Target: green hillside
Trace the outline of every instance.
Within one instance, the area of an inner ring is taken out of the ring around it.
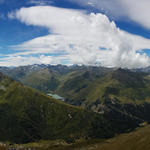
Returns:
[[[53,66],[38,66],[30,66],[18,67],[10,70],[5,68],[1,69],[4,73],[9,75],[14,79],[19,81],[25,85],[35,88],[45,93],[55,93],[65,98],[68,103],[76,105],[80,105],[88,107],[94,103],[103,103],[106,98],[112,99],[116,99],[123,104],[128,103],[135,103],[137,104],[145,102],[149,102],[150,92],[150,82],[148,74],[140,72],[132,72],[129,70],[119,69],[115,69],[117,70],[99,67],[73,66],[69,67],[61,65]]]
[[[68,142],[72,142],[76,139],[83,138],[107,138],[113,136],[115,132],[113,130],[111,126],[111,122],[109,122],[101,115],[75,107],[53,99],[33,89],[26,87],[2,74],[0,74],[0,123],[0,141],[8,141],[17,143],[21,143],[39,140],[43,139],[44,140],[50,139],[52,140],[59,139],[63,139]],[[135,122],[135,126],[137,125]]]
[[[122,133],[126,127],[130,128],[132,125],[131,120],[137,120],[140,122],[150,122],[150,82],[149,77],[146,73],[136,72],[132,72],[129,70],[119,69],[111,71],[101,74],[92,70],[80,71],[80,73],[73,72],[68,75],[59,86],[55,92],[66,98],[66,102],[75,105],[83,106],[82,107],[104,115],[104,116],[108,121],[112,122],[111,126],[112,126],[114,130],[119,129]]]
[[[96,148],[92,150],[111,150],[109,149],[114,150],[149,150],[150,148],[150,126],[146,126],[146,127],[138,129],[135,131],[127,134],[123,134],[115,138],[111,139],[107,141],[103,144],[98,144],[100,145]]]
[[[61,65],[54,66],[48,65],[49,66],[43,65],[31,65],[29,66],[25,66],[13,68],[0,67],[0,71],[14,79],[21,82],[25,85],[35,88],[45,93],[46,93],[49,91],[56,91],[56,90],[59,86],[63,86],[63,83],[67,81],[67,80],[71,80],[75,77],[84,74],[85,77],[89,75],[85,72],[89,72],[90,74],[91,80],[93,80],[96,76],[97,78],[110,71],[111,69],[99,67],[78,66],[71,66],[69,67]],[[70,88],[70,87],[71,86],[67,87]]]
[[[66,98],[66,102],[70,103],[70,104],[82,106],[82,107],[104,115],[107,120],[112,121],[112,125],[114,129],[119,128],[120,125],[123,128],[128,125],[131,126],[131,122],[128,120],[129,118],[136,119],[142,121],[150,122],[150,82],[149,77],[146,73],[136,72],[131,72],[130,70],[118,69],[117,70],[106,72],[100,76],[95,75],[92,71],[86,71],[82,73],[72,75],[68,78],[60,85],[56,91],[58,94]],[[125,126],[125,122],[127,123]]]
[[[0,74],[0,132],[0,141],[9,141],[15,143],[24,143],[42,140],[49,140],[64,141],[64,143],[70,143],[80,141],[77,145],[69,145],[70,149],[77,146],[78,148],[81,146],[91,144],[98,145],[99,149],[108,143],[103,144],[104,140],[124,132],[129,132],[142,125],[143,122],[150,123],[150,78],[147,73],[137,72],[133,72],[129,70],[119,69],[109,69],[97,67],[77,67],[70,68],[62,66],[53,66],[38,68],[39,67],[34,68],[30,66],[30,70],[27,66],[24,70],[22,76],[19,68],[19,74],[16,72],[13,73],[19,82],[15,81],[8,77],[2,74]],[[57,94],[65,98],[65,102],[70,103],[68,104],[64,103],[44,94],[49,92]],[[25,86],[27,85],[35,88],[39,90],[36,90]],[[5,70],[8,74],[8,71],[5,67]],[[72,106],[70,104],[76,105],[78,106]],[[9,74],[12,75],[10,70]],[[43,93],[39,92],[40,89]]]
[[[150,148],[150,127],[148,124],[147,126],[139,128],[132,132],[119,135],[113,138],[105,140],[106,139],[97,139],[83,140],[79,140],[74,143],[69,144],[62,140],[50,141],[43,141],[25,144],[26,145],[14,145],[10,147],[15,147],[19,148],[20,147],[24,147],[24,149],[29,147],[38,150],[149,150]]]
[[[19,75],[23,73],[24,74],[17,79],[18,80],[25,85],[35,88],[45,93],[52,93],[57,94],[65,98],[65,102],[85,108],[104,115],[108,120],[113,122],[115,128],[116,123],[121,124],[119,128],[121,127],[121,131],[129,125],[129,126],[132,124],[128,123],[125,125],[121,126],[125,122],[129,122],[129,120],[133,119],[140,121],[140,122],[145,121],[150,122],[149,112],[150,114],[150,79],[148,73],[139,72],[122,69],[111,69],[99,67],[81,66],[71,66],[69,67],[61,65],[55,66],[30,66],[20,67],[9,70],[9,74],[11,76],[16,79],[17,76],[19,71]],[[5,74],[8,70],[5,67]]]
[[[55,91],[58,86],[60,82],[59,80],[60,76],[60,74],[58,72],[49,70],[48,68],[44,68],[44,69],[36,71],[24,76],[20,79],[19,80],[25,85],[27,85],[33,88],[35,88],[41,91],[41,92],[45,92],[45,93],[49,91]]]
[[[68,78],[60,85],[56,91],[56,92],[65,97],[70,101],[67,101],[75,105],[80,104],[87,105],[89,102],[89,104],[95,102],[103,102],[106,97],[108,97],[111,99],[115,98],[119,100],[119,102],[126,103],[134,103],[134,102],[138,103],[142,102],[149,101],[150,93],[150,81],[147,77],[146,79],[146,75],[147,74],[130,72],[129,70],[118,69],[118,70],[110,72],[102,76],[98,75],[94,77],[93,72],[89,72],[87,71],[83,73],[77,74],[78,73],[72,74],[71,74],[69,78]]]
[[[83,130],[81,131],[87,134],[83,134],[86,138],[87,136],[94,137],[92,136],[98,137],[102,135],[98,133],[104,130],[102,129],[98,130],[101,125],[101,121],[103,120],[107,122],[106,128],[109,127],[109,130],[103,135],[113,135],[116,133],[120,133],[132,130],[138,126],[143,122],[150,122],[150,79],[148,74],[140,72],[133,72],[129,70],[119,69],[110,69],[98,67],[75,66],[69,67],[59,65],[57,66],[47,66],[41,69],[32,69],[27,67],[30,71],[25,75],[20,78],[19,77],[19,81],[26,85],[36,88],[40,90],[44,93],[54,93],[59,95],[65,98],[65,102],[78,106],[90,111],[96,112],[96,119],[92,117],[94,114],[90,113],[91,118],[88,122],[88,114],[85,120],[83,120],[83,115],[79,116],[78,121],[82,120],[84,125],[89,124],[90,127],[84,128],[86,131]],[[27,94],[21,95],[25,100]],[[63,131],[62,135],[66,134],[69,131]],[[105,119],[98,121],[100,116]],[[49,99],[48,97],[43,95],[45,99]],[[10,100],[10,95],[3,99],[9,98]],[[61,109],[60,114],[64,114]],[[70,129],[72,131],[74,130],[71,126]],[[43,109],[50,110],[47,107]],[[79,109],[79,110],[84,112],[85,110]],[[44,98],[40,98],[40,102]],[[18,96],[18,93],[13,94]],[[55,114],[56,116],[60,116],[61,115]],[[30,109],[29,112],[33,112]],[[56,137],[58,138],[59,138],[58,134]],[[52,137],[55,137],[53,134]],[[62,104],[66,106],[66,104]],[[92,130],[92,134],[90,133]]]

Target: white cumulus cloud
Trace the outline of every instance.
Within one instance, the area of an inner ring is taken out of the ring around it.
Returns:
[[[77,3],[84,6],[91,6],[105,12],[108,15],[112,17],[117,19],[121,19],[126,20],[125,18],[128,18],[149,29],[150,29],[150,21],[149,17],[150,11],[150,1],[148,0],[68,0]]]
[[[110,67],[124,67],[128,68],[145,67],[150,65],[150,60],[148,56],[144,53],[136,53],[143,49],[150,49],[150,40],[139,36],[133,35],[123,31],[116,27],[115,23],[110,21],[107,16],[100,13],[95,14],[93,13],[89,14],[85,11],[68,9],[60,8],[49,6],[33,6],[35,7],[23,8],[9,14],[11,19],[17,19],[26,24],[29,25],[45,27],[49,30],[50,34],[46,36],[36,38],[18,45],[10,47],[20,51],[12,56],[17,58],[17,55],[25,55],[22,57],[27,57],[27,55],[34,54],[41,54],[44,58],[44,53],[52,55],[57,54],[60,56],[45,56],[46,58],[41,62],[46,63],[60,63],[65,60],[66,60],[71,64],[99,65]]]

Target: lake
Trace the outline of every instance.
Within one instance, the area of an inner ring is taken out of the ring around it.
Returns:
[[[66,100],[62,97],[56,94],[54,94],[48,93],[47,95],[59,100],[63,101]]]

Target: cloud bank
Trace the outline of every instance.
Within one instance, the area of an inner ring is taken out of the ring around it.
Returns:
[[[90,6],[105,12],[105,14],[114,18],[115,19],[121,19],[125,20],[129,19],[136,22],[146,28],[150,29],[150,21],[149,17],[150,11],[150,1],[148,0],[68,0],[72,2],[78,3],[81,5],[86,6]]]
[[[43,6],[52,4],[53,2],[54,1],[46,0],[30,0],[26,2],[29,4],[31,4],[39,6],[39,5]]]
[[[25,42],[19,45],[12,46],[11,48],[19,51],[19,52],[8,57],[6,59],[12,58],[16,58],[20,55],[20,60],[29,56],[29,55],[33,55],[38,54],[42,56],[39,60],[32,58],[32,62],[57,64],[60,63],[74,64],[95,65],[99,65],[109,67],[113,67],[136,68],[145,67],[150,65],[150,58],[144,53],[139,53],[143,49],[150,49],[150,40],[145,38],[127,33],[117,28],[115,23],[110,21],[107,16],[100,13],[95,14],[93,13],[89,14],[85,11],[68,9],[60,8],[49,6],[33,6],[35,7],[23,8],[9,14],[10,19],[17,19],[23,23],[27,25],[46,27],[49,31],[50,34],[46,36],[36,38]],[[21,63],[17,62],[16,61],[16,65]],[[51,56],[47,56],[48,53]]]

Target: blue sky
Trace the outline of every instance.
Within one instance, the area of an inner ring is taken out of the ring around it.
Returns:
[[[10,1],[0,0],[0,66],[11,66],[26,65],[38,63],[55,64],[61,63],[64,64],[73,64],[96,65],[100,65],[108,67],[121,67],[130,68],[145,67],[150,65],[150,55],[149,51],[150,47],[150,22],[147,17],[150,12],[149,9],[150,3],[145,0],[141,2],[137,0],[128,0],[124,2],[121,0],[112,0],[112,3],[108,0],[40,0],[8,0]],[[104,47],[105,51],[97,48],[98,47]],[[137,6],[135,7],[135,1]]]

